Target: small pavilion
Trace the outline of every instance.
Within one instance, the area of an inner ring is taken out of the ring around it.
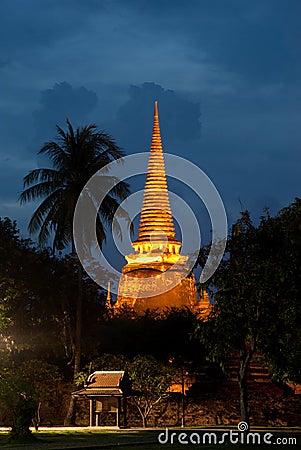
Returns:
[[[83,389],[71,393],[76,397],[89,399],[90,406],[89,413],[89,426],[104,426],[103,420],[107,415],[114,416],[115,422],[115,426],[120,427],[127,427],[127,414],[126,401],[131,392],[131,381],[126,371],[96,371],[88,377],[87,382]]]

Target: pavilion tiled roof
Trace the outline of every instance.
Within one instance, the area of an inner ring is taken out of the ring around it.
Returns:
[[[104,389],[98,388],[86,388],[73,392],[73,395],[78,396],[121,396],[123,393],[121,389],[108,388]]]
[[[122,382],[124,377],[125,371],[97,371],[88,376],[87,383],[84,388],[77,391],[73,392],[73,395],[78,396],[119,396],[123,395],[123,384]]]
[[[87,381],[87,387],[94,388],[99,387],[104,388],[115,387],[119,387],[121,381],[124,375],[124,371],[96,371],[90,375]]]

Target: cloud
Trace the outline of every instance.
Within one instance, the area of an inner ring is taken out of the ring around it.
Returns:
[[[66,117],[69,117],[75,127],[90,121],[88,117],[97,104],[97,95],[84,87],[73,87],[67,82],[55,84],[53,88],[41,91],[40,96],[40,104],[33,114],[29,111],[21,112],[0,111],[0,128],[1,138],[0,157],[2,172],[0,187],[1,191],[0,198],[0,215],[9,215],[15,213],[14,217],[20,218],[24,222],[24,216],[28,215],[28,211],[33,211],[33,205],[27,206],[26,211],[18,205],[17,200],[22,188],[22,180],[28,171],[40,165],[49,166],[49,161],[44,157],[38,157],[37,152],[44,142],[55,137],[56,133],[55,125],[59,124],[64,127]]]
[[[66,118],[69,118],[74,127],[84,124],[80,122],[83,122],[95,107],[98,101],[96,93],[83,87],[75,88],[65,81],[61,83],[56,83],[53,88],[41,91],[40,96],[40,107],[33,112],[35,132],[35,141],[39,141],[44,142],[48,139],[56,134],[55,127],[56,123],[63,127]]]
[[[117,114],[117,121],[114,126],[118,134],[123,145],[127,148],[130,153],[134,151],[147,151],[149,147],[152,128],[153,116],[153,109],[154,101],[157,100],[159,105],[159,113],[161,128],[162,140],[171,146],[176,142],[180,145],[191,140],[199,139],[201,130],[200,115],[200,106],[198,102],[191,101],[176,91],[164,88],[160,85],[153,82],[146,82],[141,85],[131,85],[128,91],[129,99],[120,108]]]
[[[300,91],[301,67],[300,26],[301,4],[299,0],[282,1],[256,0],[245,2],[238,0],[191,0],[188,5],[181,0],[160,0],[131,0],[123,1],[75,0],[71,2],[56,0],[2,0],[0,6],[0,70],[1,74],[0,147],[5,173],[1,197],[4,205],[11,205],[27,167],[34,166],[36,153],[43,142],[56,136],[55,124],[64,125],[67,114],[75,125],[93,121],[112,134],[128,153],[149,150],[154,100],[158,100],[161,127],[164,149],[192,160],[208,173],[216,183],[228,205],[239,209],[238,197],[248,205],[260,203],[261,194],[274,198],[283,206],[300,193]]]

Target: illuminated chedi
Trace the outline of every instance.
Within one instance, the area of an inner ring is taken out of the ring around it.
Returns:
[[[115,308],[125,305],[132,307],[138,312],[142,312],[148,309],[162,309],[170,307],[188,307],[192,309],[203,307],[210,308],[210,303],[207,294],[203,296],[200,303],[197,295],[194,276],[187,267],[187,257],[180,254],[182,244],[177,240],[169,200],[159,123],[157,102],[155,102],[153,128],[149,159],[138,237],[132,244],[134,252],[126,256],[127,264],[123,267]]]

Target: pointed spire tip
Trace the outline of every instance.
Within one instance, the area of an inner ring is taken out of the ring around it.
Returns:
[[[158,116],[158,101],[155,101],[154,104],[154,115],[157,116]]]

